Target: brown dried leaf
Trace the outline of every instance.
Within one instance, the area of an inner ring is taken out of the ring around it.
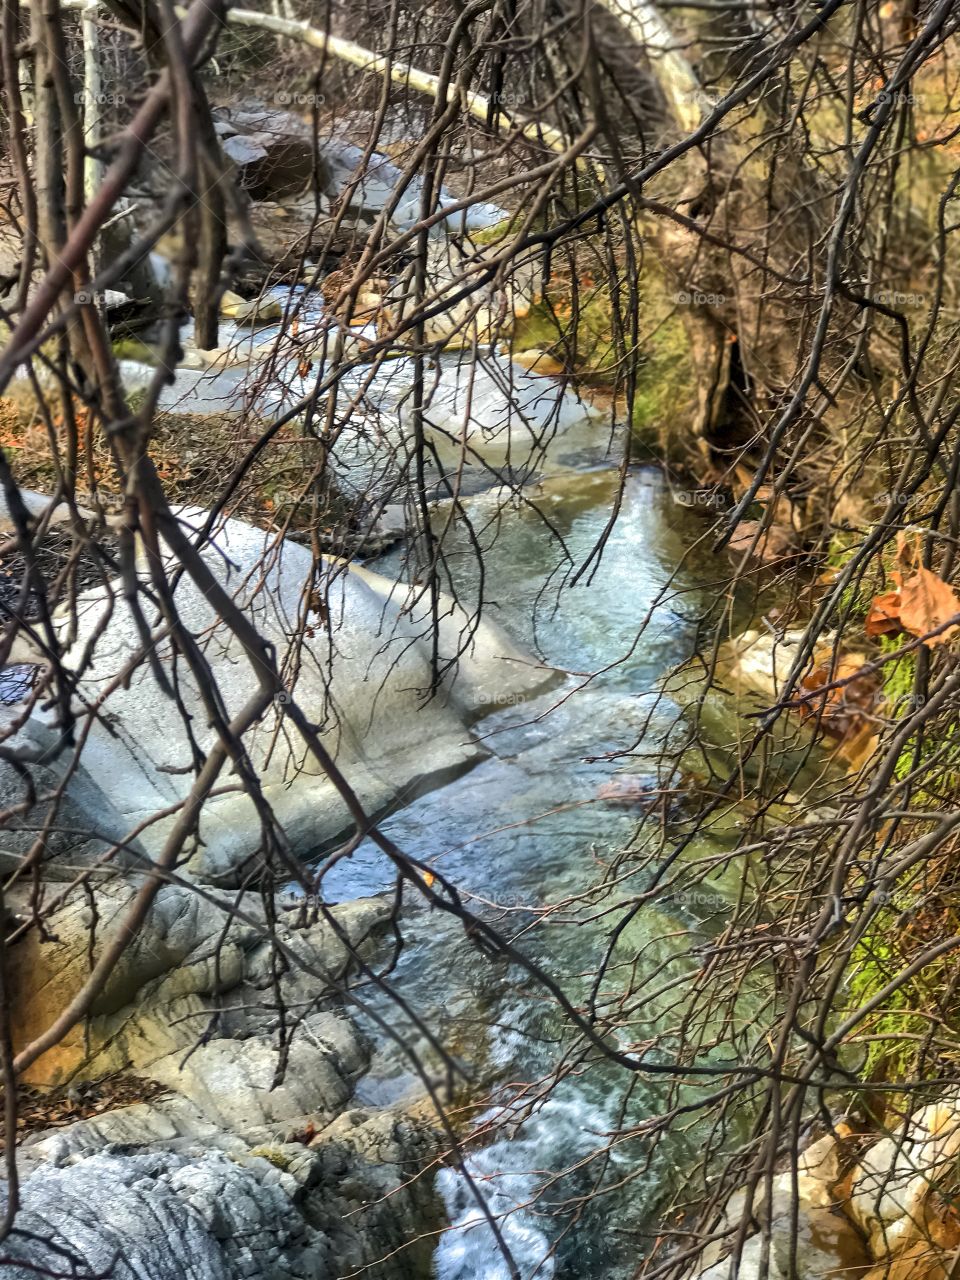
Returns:
[[[895,590],[875,597],[864,624],[866,634],[871,637],[903,631],[900,617],[901,605],[900,592]]]
[[[799,683],[804,694],[813,695],[821,691],[818,696],[808,698],[800,707],[803,719],[816,717],[821,732],[842,742],[861,738],[865,727],[871,724],[871,715],[879,694],[879,679],[876,673],[867,667],[862,654],[846,653],[836,657],[829,655],[816,665]]]
[[[909,577],[904,580],[900,588],[900,621],[904,629],[916,636],[926,636],[924,643],[930,647],[944,643],[960,629],[959,625],[952,625],[933,637],[928,635],[953,617],[960,617],[960,599],[953,587],[927,568],[921,566]]]

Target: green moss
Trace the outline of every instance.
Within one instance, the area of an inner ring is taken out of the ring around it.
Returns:
[[[611,379],[625,354],[618,348],[614,334],[614,322],[609,294],[605,290],[595,289],[578,295],[576,320],[574,324],[569,298],[559,293],[546,297],[532,306],[526,316],[518,318],[514,326],[513,347],[518,352],[536,349],[546,351],[573,373],[603,382]]]
[[[525,316],[519,317],[515,320],[512,342],[512,349],[519,352],[535,349],[549,351],[562,339],[563,334],[549,305],[542,301],[533,305]]]
[[[665,447],[667,440],[667,427],[676,420],[679,410],[690,401],[695,380],[687,333],[680,317],[674,314],[665,319],[651,336],[640,357],[637,373],[637,387],[633,416],[633,431],[642,440],[649,439]]]
[[[126,400],[128,409],[131,414],[136,414],[140,412],[146,401],[146,397],[147,393],[145,388],[138,387],[130,390],[126,394]]]
[[[249,1155],[262,1158],[281,1170],[287,1170],[290,1165],[290,1159],[282,1149],[268,1145],[262,1145],[251,1149]]]
[[[913,803],[919,808],[940,808],[946,796],[954,796],[960,789],[960,725],[952,720],[946,723],[939,723],[932,732],[929,727],[909,737],[900,752],[895,769],[895,776],[899,781],[916,770],[923,770],[925,761],[930,760],[930,787],[925,786],[922,774],[913,791]],[[903,720],[917,709],[916,692],[917,650],[884,665],[882,685],[885,715],[895,721]],[[888,654],[904,646],[903,636],[885,636],[880,639],[881,649]]]
[[[894,1082],[911,1078],[917,1050],[917,1036],[922,1036],[927,1029],[927,1019],[915,1011],[932,1008],[930,983],[936,980],[935,965],[922,971],[887,997],[882,1005],[866,1019],[863,1029],[866,1039],[866,1055],[860,1070],[866,1080],[882,1079]],[[903,968],[905,960],[892,940],[897,934],[897,918],[905,904],[899,903],[879,911],[870,930],[856,946],[853,955],[849,988],[853,1008],[861,1008],[876,996]]]
[[[469,240],[477,247],[499,243],[517,232],[521,224],[521,217],[517,214],[502,220],[490,226],[469,232]]]
[[[570,296],[558,289],[533,306],[526,316],[516,319],[512,344],[514,351],[542,350],[563,365],[571,374],[602,384],[614,383],[628,361],[634,362],[636,377],[632,424],[637,441],[659,452],[664,448],[669,427],[692,400],[695,377],[687,333],[680,316],[668,313],[641,340],[637,352],[626,351],[618,338],[610,292],[599,287],[581,292],[577,298],[576,324],[572,319]]]
[[[113,344],[113,350],[115,357],[119,360],[130,360],[153,365],[157,363],[156,350],[138,338],[128,337],[117,340]]]

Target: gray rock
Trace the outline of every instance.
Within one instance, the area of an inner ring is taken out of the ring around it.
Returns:
[[[464,280],[481,272],[485,260],[495,256],[497,248],[474,247],[469,243],[444,237],[431,240],[428,250],[426,265],[428,296],[448,300],[448,305],[425,320],[424,336],[427,343],[441,343],[446,349],[471,348],[476,344],[489,347],[494,341],[509,336],[515,320],[526,315],[537,295],[539,267],[531,261],[514,264],[509,280],[496,287],[491,283],[465,298],[461,296]],[[414,308],[415,300],[409,293],[411,282],[405,275],[392,286],[385,299],[389,314],[398,322]]]
[[[294,137],[277,137],[271,134],[260,132],[247,134],[236,134],[221,140],[221,149],[236,167],[240,185],[257,201],[279,200],[300,194],[311,180],[316,163],[320,179],[320,190],[324,192],[329,184],[329,175],[322,157],[316,156],[311,142]]]
[[[109,1274],[117,1280],[222,1280],[254,1276],[269,1280],[323,1280],[336,1274],[329,1242],[306,1222],[286,1189],[269,1176],[274,1168],[267,1160],[250,1160],[243,1166],[219,1152],[196,1158],[161,1153],[129,1156],[99,1154],[65,1168],[40,1168],[25,1182],[16,1230],[5,1242],[7,1280],[34,1280],[37,1266],[59,1274],[69,1270],[64,1261],[75,1258],[80,1274]]]
[[[247,165],[264,160],[267,155],[267,148],[253,136],[237,133],[235,132],[224,137],[221,143],[221,150],[236,166],[242,168]]]
[[[52,500],[50,496],[35,491],[20,488],[20,497],[30,517],[38,523],[50,508]],[[6,534],[14,532],[16,528],[5,493],[0,489],[0,533]],[[60,502],[53,509],[47,522],[50,527],[70,520],[70,508],[68,503]],[[80,504],[77,509],[84,518],[92,518],[93,512]]]
[[[436,1156],[436,1143],[427,1129],[392,1113],[356,1113],[312,1147],[274,1141],[249,1148],[234,1142],[228,1152],[217,1148],[220,1140],[189,1121],[202,1145],[183,1139],[183,1117],[165,1124],[140,1115],[122,1125],[103,1116],[98,1122],[102,1136],[120,1135],[120,1140],[151,1134],[157,1150],[110,1149],[90,1156],[69,1129],[39,1144],[52,1162],[35,1164],[22,1187],[22,1207],[14,1234],[5,1241],[4,1280],[33,1280],[38,1266],[64,1273],[62,1249],[94,1271],[107,1271],[118,1280],[240,1280],[327,1280],[364,1267],[383,1280],[423,1277],[429,1265],[429,1233],[440,1225],[440,1211],[429,1179],[419,1176]]]
[[[226,1131],[240,1132],[275,1123],[293,1124],[306,1114],[322,1122],[346,1105],[367,1052],[348,1021],[329,1009],[339,997],[341,979],[350,966],[350,948],[365,956],[390,909],[385,900],[363,900],[330,908],[330,918],[298,929],[295,914],[280,911],[275,934],[287,950],[279,974],[279,996],[293,1012],[287,1073],[280,1071],[279,1020],[260,903],[243,904],[249,921],[228,918],[229,908],[177,885],[161,890],[140,932],[129,945],[96,1002],[87,1029],[77,1028],[35,1064],[30,1077],[37,1084],[55,1084],[75,1078],[95,1079],[117,1071],[134,1070],[188,1096],[209,1121]],[[14,1023],[18,1041],[25,1042],[43,1030],[80,988],[89,970],[88,931],[93,921],[92,907],[81,897],[50,917],[47,939],[32,931],[8,953],[15,993]],[[97,955],[122,927],[132,889],[113,889],[95,895]]]
[[[358,166],[364,155],[362,148],[335,138],[327,138],[320,141],[321,150],[329,170],[330,189],[335,198],[346,199],[348,212],[361,221],[372,222],[394,200],[394,195],[404,178],[403,171],[386,156],[376,152],[370,157],[358,179]],[[479,202],[449,216],[434,227],[432,235],[439,243],[449,231],[462,234],[467,231],[480,230],[500,222],[508,216],[503,209],[489,203]],[[405,186],[390,219],[395,227],[405,231],[421,220],[422,179],[415,176]],[[441,208],[456,203],[456,195],[442,187],[439,202]]]
[[[764,1242],[761,1232],[752,1236],[745,1243],[737,1269],[727,1257],[697,1273],[697,1280],[837,1280],[846,1280],[868,1264],[868,1259],[862,1240],[851,1223],[841,1213],[822,1208],[806,1207],[800,1211],[794,1250],[790,1215],[774,1219],[770,1227],[768,1268],[763,1265]]]
[[[262,1037],[210,1040],[186,1055],[182,1049],[147,1064],[137,1064],[153,1078],[188,1096],[204,1114],[221,1128],[242,1134],[272,1126],[296,1127],[302,1122],[322,1122],[335,1116],[350,1100],[354,1082],[368,1062],[366,1049],[352,1025],[344,1018],[332,1013],[317,1013],[303,1019],[295,1031],[283,1065],[281,1084],[281,1054],[277,1045]]]
[[[260,110],[232,111],[229,117],[215,122],[223,153],[234,165],[239,183],[256,201],[275,200],[298,195],[310,182],[316,168],[321,193],[330,191],[332,181],[330,168],[315,144],[310,127],[296,115],[282,110],[265,108]]]
[[[7,761],[0,761],[0,808],[7,814],[0,832],[0,870],[6,873],[17,868],[41,838],[40,871],[46,880],[73,880],[77,868],[94,864],[116,848],[110,861],[117,866],[136,865],[143,850],[135,839],[127,840],[130,829],[126,820],[83,765],[76,768],[63,798],[55,799],[74,754],[70,748],[63,749],[62,733],[36,715],[17,735],[5,739],[7,745],[23,751],[29,763],[24,766],[26,776]],[[29,792],[27,777],[36,799],[32,807],[27,807]]]
[[[437,1155],[437,1140],[432,1131],[408,1117],[388,1111],[349,1110],[321,1132],[310,1146],[318,1158],[305,1199],[310,1218],[332,1241],[342,1275],[368,1267],[378,1259],[386,1259],[381,1273],[390,1280],[395,1274],[422,1277],[432,1274],[433,1236],[428,1232],[443,1223],[443,1212],[431,1179],[418,1176]],[[391,1258],[391,1242],[399,1237],[406,1244],[402,1254]],[[410,1230],[411,1221],[422,1225],[419,1234]],[[344,1230],[351,1223],[356,1223],[360,1230]]]
[[[221,1130],[189,1100],[181,1096],[170,1096],[147,1102],[131,1104],[58,1128],[27,1136],[18,1149],[18,1163],[21,1177],[32,1172],[41,1163],[62,1167],[110,1148],[157,1148],[173,1151],[199,1146],[245,1152],[248,1145],[239,1136]]]
[[[292,137],[302,140],[309,140],[311,136],[311,126],[305,119],[293,112],[284,110],[280,107],[252,103],[241,109],[230,108],[217,111],[218,117],[223,121],[236,133],[263,133],[277,139]]]
[[[295,663],[294,694],[369,813],[376,813],[456,775],[486,754],[467,732],[467,722],[506,695],[516,699],[546,686],[555,674],[538,666],[494,626],[482,622],[456,666],[449,669],[437,697],[429,698],[432,679],[428,600],[411,589],[353,566],[325,560],[320,581],[314,580],[311,552],[295,543],[280,543],[253,527],[231,519],[220,526],[204,552],[205,561],[276,649],[280,664]],[[87,776],[98,779],[130,829],[185,799],[192,783],[192,751],[180,714],[156,683],[150,667],[141,664],[124,687],[104,698],[82,753]],[[243,739],[263,790],[295,853],[307,856],[353,827],[350,813],[333,783],[284,725],[281,699]],[[252,801],[240,788],[207,798],[199,823],[200,842],[187,867],[192,876],[221,884],[236,884],[259,865],[261,827]],[[94,701],[141,647],[135,625],[125,608],[114,608],[101,587],[81,593],[77,639],[64,661],[79,664],[91,639],[97,636],[91,670],[79,682],[82,695]],[[242,650],[199,589],[183,575],[174,596],[184,625],[202,641],[229,715],[240,711],[258,685]],[[180,691],[201,753],[216,742],[199,689],[167,640],[159,642],[156,655],[169,671],[176,667]],[[449,663],[470,633],[468,616],[451,600],[441,599],[440,662]],[[151,822],[139,838],[148,855],[157,856],[176,817]],[[299,646],[294,635],[310,582],[323,610],[307,614],[314,638]],[[88,824],[100,819],[100,808],[89,811]]]

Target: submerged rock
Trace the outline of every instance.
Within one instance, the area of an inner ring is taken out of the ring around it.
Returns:
[[[609,779],[598,787],[596,795],[598,800],[608,803],[641,810],[652,809],[662,802],[668,793],[660,788],[657,779],[648,775],[620,774]]]
[[[225,291],[220,301],[220,311],[222,315],[242,323],[263,322],[282,318],[283,308],[278,300],[270,295],[247,300],[230,291]]]

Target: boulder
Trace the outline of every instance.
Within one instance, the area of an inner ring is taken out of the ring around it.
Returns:
[[[233,111],[228,119],[216,123],[223,154],[233,163],[238,184],[256,201],[267,201],[293,197],[303,192],[316,172],[321,193],[330,189],[331,175],[329,166],[318,151],[309,124],[291,113],[280,110]]]
[[[17,1231],[5,1251],[8,1280],[25,1280],[43,1270],[59,1274],[65,1258],[72,1255],[95,1274],[109,1274],[120,1280],[182,1280],[227,1280],[250,1272],[257,1262],[265,1275],[283,1259],[295,1277],[312,1280],[328,1275],[322,1246],[291,1207],[285,1187],[263,1181],[272,1168],[266,1161],[245,1169],[220,1154],[195,1162],[185,1157],[151,1154],[128,1157],[100,1154],[64,1169],[41,1168],[24,1184]]]
[[[505,357],[481,346],[476,361],[453,352],[443,353],[427,372],[425,425],[429,443],[426,462],[429,491],[441,502],[449,499],[449,475],[458,474],[461,499],[502,480],[512,484],[514,501],[518,486],[556,465],[563,466],[560,456],[576,436],[575,450],[596,439],[594,428],[604,421],[604,411],[559,382],[524,370]],[[329,464],[342,494],[367,502],[408,500],[412,507],[414,492],[413,362],[405,355],[381,365],[373,379],[368,368],[357,368],[344,377],[344,392],[356,397],[355,406],[345,420]],[[308,349],[319,361],[325,354],[322,340]],[[348,345],[366,341],[362,332],[347,333]]]
[[[319,141],[320,150],[327,167],[331,201],[346,201],[346,212],[359,222],[372,223],[393,200],[399,187],[403,189],[389,220],[398,230],[407,230],[421,221],[422,180],[418,175],[406,181],[403,170],[384,154],[375,152],[367,159],[363,148],[337,138],[324,138]],[[457,235],[484,230],[504,220],[508,216],[502,208],[486,202],[474,202],[464,209],[451,213],[435,225],[431,233],[436,242],[443,242],[448,231]],[[438,199],[441,208],[455,204],[457,197],[444,186]]]
[[[793,629],[777,635],[767,630],[748,630],[722,646],[720,657],[724,678],[739,692],[747,690],[758,693],[773,703],[779,695],[803,644],[804,634],[803,629]]]
[[[373,1117],[351,1120],[347,1128],[368,1131],[371,1141],[366,1150],[337,1133],[314,1149],[271,1140],[251,1149],[236,1143],[226,1152],[206,1138],[175,1151],[167,1149],[165,1136],[154,1134],[155,1147],[114,1148],[91,1155],[83,1154],[64,1137],[59,1153],[35,1165],[21,1187],[21,1211],[4,1248],[4,1280],[33,1280],[38,1273],[62,1274],[74,1258],[78,1274],[108,1274],[118,1280],[327,1280],[362,1269],[383,1280],[414,1280],[429,1269],[429,1236],[440,1224],[439,1208],[428,1180],[418,1176],[437,1153],[430,1131],[389,1113]]]
[[[301,1019],[292,1035],[292,1042],[283,1061],[277,1043],[262,1036],[237,1039],[223,1037],[207,1041],[186,1054],[181,1043],[173,1052],[151,1062],[135,1064],[140,1071],[186,1095],[219,1129],[251,1135],[260,1131],[295,1130],[325,1122],[338,1114],[351,1098],[355,1081],[368,1063],[367,1048],[349,1021],[335,1013],[317,1013]],[[195,1041],[206,1031],[213,1012],[204,1010],[204,1018],[187,1020]],[[100,1075],[100,1059],[95,1057],[88,1069]],[[278,1083],[282,1063],[282,1083]],[[131,1037],[126,1043],[137,1045]]]
[[[28,1135],[18,1146],[18,1164],[22,1178],[41,1165],[66,1166],[113,1147],[129,1150],[162,1148],[169,1151],[188,1150],[198,1145],[230,1151],[246,1151],[249,1145],[238,1135],[220,1130],[191,1100],[179,1095],[124,1106],[42,1133]]]
[[[272,986],[263,906],[255,901],[242,904],[249,922],[230,917],[230,900],[221,905],[183,886],[161,888],[142,928],[129,945],[94,1004],[87,1027],[79,1026],[33,1064],[25,1077],[34,1084],[51,1085],[78,1078],[94,1079],[129,1068],[189,1095],[220,1128],[244,1131],[262,1124],[295,1120],[309,1113],[327,1119],[349,1100],[354,1079],[365,1063],[365,1046],[337,1012],[310,1012],[320,1001],[337,995],[352,955],[368,956],[390,909],[384,899],[359,900],[330,908],[331,919],[299,927],[296,914],[281,912],[274,931],[295,959]],[[49,917],[45,937],[33,929],[7,951],[14,999],[13,1032],[18,1049],[43,1031],[81,988],[89,971],[90,928],[96,926],[93,954],[98,956],[123,926],[131,888],[102,888],[91,903],[83,894]],[[279,1060],[277,992],[284,1001],[311,1014],[294,1029],[290,1073],[282,1082],[275,1076]]]
[[[508,358],[487,355],[481,362],[469,363],[458,357],[442,358],[431,396],[428,416],[430,437],[441,458],[451,466],[460,462],[465,445],[467,463],[481,462],[497,469],[507,466],[517,475],[534,472],[543,467],[550,445],[573,428],[601,421],[604,413],[554,381],[519,369]],[[411,412],[407,402],[401,410],[402,421],[408,425]]]
[[[291,969],[280,980],[280,993],[288,1004],[287,1047],[278,1041],[279,1017],[263,907],[243,899],[246,920],[226,919],[236,894],[222,904],[185,886],[165,887],[81,1034],[39,1060],[30,1078],[48,1083],[128,1070],[169,1085],[171,1093],[26,1138],[19,1151],[22,1199],[14,1245],[4,1250],[4,1277],[26,1280],[54,1260],[75,1257],[93,1271],[129,1280],[218,1280],[308,1280],[370,1269],[372,1276],[420,1278],[429,1267],[430,1239],[440,1224],[440,1209],[428,1176],[438,1150],[429,1126],[397,1113],[348,1108],[355,1079],[367,1062],[367,1045],[337,1005],[349,947],[365,954],[371,935],[390,915],[387,901],[361,900],[332,907],[311,924],[276,904],[274,929]],[[51,916],[47,941],[28,936],[8,950],[17,1040],[24,1015],[52,1000],[51,1014],[85,973],[89,924],[98,922],[94,956],[120,926],[130,889],[99,889],[93,904],[66,907]]]
[[[384,1259],[384,1280],[393,1280],[394,1275],[424,1277],[433,1274],[432,1257],[436,1236],[425,1232],[444,1223],[443,1211],[431,1177],[417,1176],[424,1170],[434,1171],[439,1143],[433,1129],[403,1112],[351,1108],[315,1136],[309,1147],[319,1163],[312,1170],[318,1185],[306,1195],[310,1218],[334,1241],[340,1276],[354,1274],[368,1266],[372,1258]],[[398,1236],[406,1246],[399,1256],[391,1257]],[[350,1227],[355,1222],[363,1229],[359,1233]],[[411,1221],[420,1224],[417,1231],[411,1230]]]
[[[801,1153],[794,1169],[785,1170],[774,1177],[769,1207],[764,1181],[755,1188],[751,1202],[751,1237],[747,1242],[742,1256],[740,1280],[750,1280],[759,1273],[760,1226],[770,1220],[771,1280],[789,1275],[790,1231],[794,1202],[798,1209],[799,1229],[798,1236],[797,1275],[805,1279],[835,1274],[839,1265],[856,1265],[865,1260],[862,1241],[844,1216],[838,1212],[833,1193],[840,1176],[840,1151],[836,1137],[831,1132],[814,1142]],[[735,1190],[726,1202],[719,1228],[730,1232],[726,1239],[712,1242],[702,1252],[697,1280],[720,1280],[728,1275],[730,1243],[746,1212],[747,1190]],[[824,1271],[803,1269],[823,1264]]]
[[[60,735],[37,718],[5,743],[28,752],[32,758],[42,760],[46,752],[51,764],[35,763],[27,769],[37,801],[27,808],[28,788],[22,772],[7,761],[0,761],[0,807],[7,816],[0,831],[0,871],[7,874],[18,867],[40,839],[40,868],[47,880],[73,880],[77,869],[93,865],[116,849],[111,860],[117,865],[133,865],[143,851],[135,839],[119,847],[129,833],[129,823],[85,768],[77,769],[63,798],[54,800],[63,778],[65,761],[55,756]],[[16,674],[24,668],[9,667],[4,685],[16,693]],[[24,684],[21,695],[29,691]]]
[[[459,296],[466,285],[481,276],[488,259],[495,257],[496,247],[474,247],[468,242],[444,238],[432,240],[428,248],[426,268],[428,311],[437,313],[428,316],[424,323],[425,340],[454,350],[492,343],[510,335],[516,319],[526,316],[538,297],[537,272],[532,262],[513,265],[507,283],[488,282],[464,298]],[[412,308],[413,300],[405,294],[406,276],[403,281],[392,286],[385,294],[384,305],[393,322],[399,322]],[[434,299],[448,299],[450,304],[438,310]]]
[[[317,574],[308,549],[232,519],[222,523],[202,551],[205,562],[274,647],[282,670],[290,670],[289,687],[243,741],[293,853],[306,858],[353,827],[350,813],[335,786],[284,722],[283,705],[294,695],[368,812],[374,815],[456,775],[485,755],[467,729],[471,721],[509,695],[515,701],[547,686],[556,676],[518,649],[498,628],[484,621],[474,630],[462,608],[447,597],[440,598],[440,685],[431,697],[430,601],[423,592],[339,561],[323,561]],[[80,593],[76,641],[64,657],[68,666],[81,663],[87,645],[95,640],[92,665],[79,682],[79,694],[99,709],[66,794],[76,803],[75,830],[87,837],[104,829],[110,840],[183,802],[192,786],[194,752],[190,737],[203,754],[217,741],[199,688],[166,638],[156,645],[157,660],[175,677],[191,731],[146,664],[139,665],[125,686],[104,693],[142,646],[134,621],[111,593],[99,586]],[[219,793],[207,798],[199,822],[199,840],[185,867],[189,875],[219,884],[237,884],[260,866],[261,832],[253,801],[223,774]],[[181,619],[205,650],[228,714],[236,714],[258,686],[243,650],[202,593],[184,574],[174,595]],[[137,847],[156,857],[176,819],[172,813],[143,827]],[[56,728],[38,711],[27,724],[27,733],[56,735]],[[69,751],[49,768],[66,769]],[[57,862],[61,850],[52,845],[49,860]]]
[[[697,1280],[765,1280],[850,1280],[866,1269],[868,1259],[860,1236],[840,1211],[803,1206],[799,1214],[795,1241],[793,1240],[792,1217],[789,1213],[772,1220],[769,1233],[769,1265],[764,1267],[764,1242],[762,1233],[753,1234],[744,1244],[738,1268],[734,1271],[730,1260],[725,1258],[697,1272]]]
[[[785,1197],[788,1206],[794,1195],[804,1208],[828,1208],[835,1203],[834,1191],[840,1179],[840,1148],[835,1134],[829,1133],[813,1143],[801,1153],[795,1171],[784,1171],[774,1178],[774,1194]]]
[[[960,1154],[960,1098],[951,1097],[919,1109],[892,1133],[875,1144],[865,1153],[852,1176],[849,1213],[868,1235],[874,1256],[883,1257],[924,1234],[928,1216],[926,1201],[932,1190],[950,1192],[956,1185],[957,1159]]]

